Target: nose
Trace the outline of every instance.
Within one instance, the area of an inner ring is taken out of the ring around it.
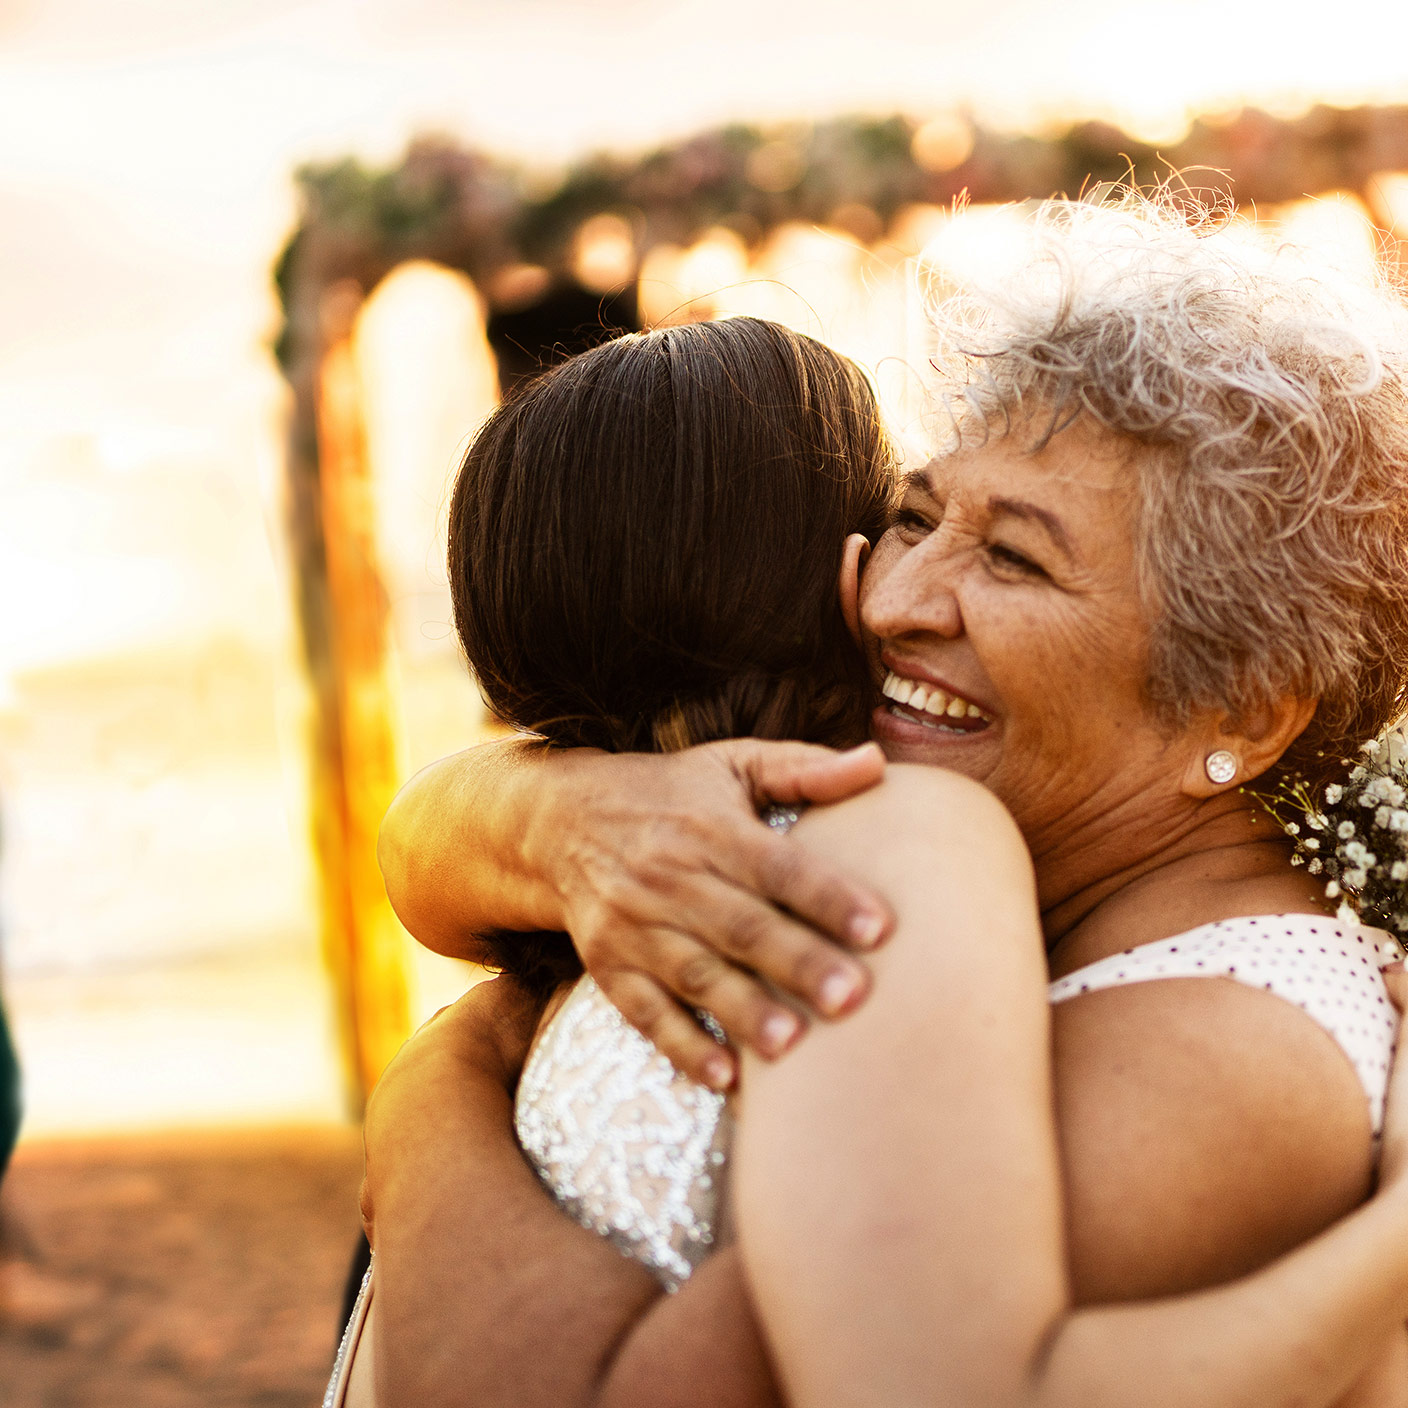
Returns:
[[[885,640],[916,634],[935,634],[951,640],[963,634],[962,615],[956,590],[954,553],[943,541],[943,529],[938,529],[910,548],[896,542],[893,535],[878,544],[862,579],[860,607],[862,624],[868,632]]]

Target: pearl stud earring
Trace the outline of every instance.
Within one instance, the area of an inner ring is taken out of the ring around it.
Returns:
[[[1211,781],[1217,784],[1224,784],[1231,781],[1236,776],[1238,769],[1238,761],[1234,754],[1226,750],[1217,750],[1207,756],[1205,763],[1206,773]]]

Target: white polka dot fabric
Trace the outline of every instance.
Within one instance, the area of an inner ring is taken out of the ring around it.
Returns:
[[[1270,992],[1300,1007],[1336,1040],[1354,1066],[1367,1095],[1375,1138],[1381,1132],[1386,1089],[1399,1023],[1379,970],[1403,954],[1397,942],[1386,932],[1313,915],[1289,914],[1232,919],[1212,923],[1166,940],[1143,945],[1099,961],[1055,981],[1049,987],[1050,1002],[1056,1003],[1093,991],[1164,978],[1223,977]]]

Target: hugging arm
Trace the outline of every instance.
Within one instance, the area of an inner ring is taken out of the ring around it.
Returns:
[[[849,1009],[864,993],[867,970],[827,938],[868,947],[885,933],[890,918],[882,900],[834,866],[817,866],[791,839],[769,830],[756,815],[765,802],[833,801],[873,786],[883,773],[883,758],[872,745],[845,754],[810,745],[741,739],[694,748],[670,756],[613,755],[516,740],[483,745],[434,764],[411,780],[393,803],[382,828],[379,855],[390,901],[409,930],[425,945],[454,957],[483,957],[474,934],[488,930],[567,930],[604,993],[682,1069],[707,1085],[727,1084],[732,1072],[726,1057],[680,1005],[707,1007],[737,1042],[775,1056],[797,1024],[754,973],[829,1016]]]
[[[515,1408],[678,1408],[707,1402],[713,1408],[777,1408],[777,1398],[745,1291],[736,1247],[719,1251],[675,1296],[665,1296],[647,1270],[565,1216],[549,1198],[513,1140],[511,1094],[537,1011],[507,978],[481,985],[415,1036],[384,1074],[368,1108],[364,1211],[376,1253],[376,1290],[366,1331],[375,1341],[376,1402],[383,1408],[457,1408],[465,1404],[513,1404]]]
[[[1052,1069],[1045,965],[1027,861],[1009,824],[985,793],[935,771],[891,768],[883,791],[807,816],[796,833],[819,856],[845,857],[882,885],[897,914],[896,940],[875,958],[875,992],[847,1022],[818,1030],[784,1062],[745,1069],[743,1112],[733,1166],[740,1238],[754,1298],[787,1400],[799,1408],[946,1403],[1001,1408],[1291,1407],[1334,1404],[1396,1333],[1408,1311],[1408,1197],[1397,1134],[1386,1142],[1382,1193],[1325,1235],[1304,1239],[1364,1194],[1355,1150],[1368,1148],[1362,1093],[1325,1035],[1282,1001],[1223,982],[1145,984],[1131,1024],[1160,1067],[1142,1069],[1112,1007],[1089,1029],[1058,1030]],[[1247,1046],[1269,1042],[1269,1053],[1215,1050],[1228,1020],[1248,1026]],[[1092,1144],[1087,1098],[1109,1113],[1102,1145]],[[1076,1309],[1090,1299],[1134,1301]],[[1187,1083],[1190,1059],[1203,1078]]]
[[[805,1408],[850,1385],[862,1402],[904,1403],[900,1372],[917,1374],[924,1403],[1258,1405],[1328,1403],[1402,1306],[1405,1274],[1384,1253],[1408,1239],[1398,1135],[1385,1141],[1385,1193],[1351,1220],[1291,1257],[1223,1289],[1140,1305],[1070,1313],[1045,1039],[1047,1017],[1040,940],[1028,927],[1023,855],[1007,846],[987,795],[956,794],[943,774],[897,770],[883,791],[807,820],[798,837],[818,858],[878,849],[876,877],[897,904],[906,933],[885,956],[874,1008],[816,1034],[783,1063],[750,1071],[737,1169],[756,1302],[794,1405]],[[566,1218],[550,1201],[512,1142],[510,1090],[527,1037],[509,1058],[482,1036],[488,1006],[511,986],[485,985],[409,1045],[377,1092],[368,1121],[369,1186],[373,1203],[388,1404],[506,1403],[615,1408],[641,1403],[759,1408],[777,1402],[734,1248],[719,1252],[675,1297],[661,1297],[645,1271]],[[968,943],[945,970],[895,968],[891,959],[938,950],[905,941],[960,921],[975,925],[986,943]],[[926,816],[975,803],[958,837],[937,847],[921,845]],[[953,918],[937,884],[950,867],[969,893],[983,874],[981,907]],[[1113,1272],[1077,1247],[1076,1298]],[[930,1041],[953,1038],[952,1070],[930,1069]],[[1068,1181],[1091,1184],[1100,1172],[1069,1158]],[[914,1099],[891,1100],[897,1082],[914,1082]],[[814,1159],[806,1145],[839,1119]],[[925,1108],[924,1095],[956,1109]]]

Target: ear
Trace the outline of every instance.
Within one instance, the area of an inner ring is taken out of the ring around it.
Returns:
[[[871,549],[870,541],[861,534],[851,534],[845,539],[838,581],[838,592],[842,613],[847,627],[857,644],[862,643],[859,616],[859,579]]]
[[[1212,716],[1204,728],[1197,730],[1197,745],[1188,760],[1180,789],[1185,795],[1198,798],[1211,797],[1251,782],[1272,767],[1308,725],[1319,703],[1318,698],[1303,699],[1292,696],[1286,696],[1255,711],[1238,725],[1232,724],[1225,713]],[[1223,782],[1216,782],[1208,775],[1207,760],[1215,752],[1229,752],[1237,764],[1235,775]]]

